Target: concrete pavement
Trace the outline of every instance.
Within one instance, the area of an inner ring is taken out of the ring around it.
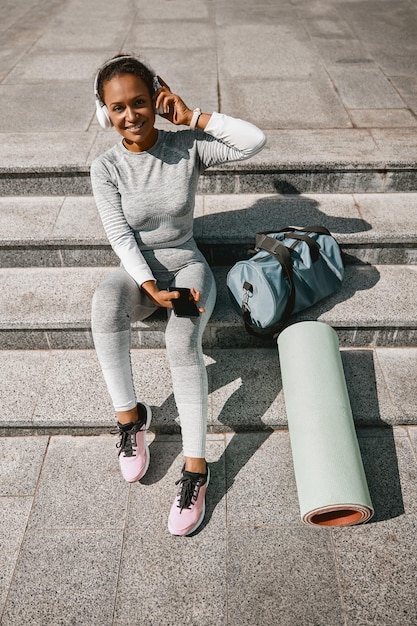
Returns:
[[[115,8],[99,0],[20,0],[1,9],[0,101],[3,113],[0,122],[0,171],[85,170],[94,156],[116,140],[114,131],[102,132],[95,119],[92,85],[97,66],[120,50],[140,54],[191,107],[198,106],[208,111],[217,110],[253,121],[268,132],[269,145],[259,158],[268,166],[343,164],[350,168],[369,165],[398,168],[414,165],[417,144],[416,7],[410,0],[368,0],[353,1],[327,0],[231,0],[219,2],[211,0],[154,0],[120,0]]]
[[[288,433],[284,431],[209,435],[208,453],[213,479],[208,490],[206,523],[193,538],[170,537],[166,523],[182,461],[180,440],[175,436],[158,435],[150,444],[152,463],[141,484],[125,485],[119,474],[114,437],[104,435],[96,437],[44,436],[0,439],[0,481],[1,594],[2,626],[31,625],[140,626],[221,626],[225,625],[340,626],[360,625],[413,626],[417,623],[416,600],[417,427],[397,427],[393,429],[359,429],[359,442],[376,515],[367,525],[340,529],[304,527],[300,520]]]

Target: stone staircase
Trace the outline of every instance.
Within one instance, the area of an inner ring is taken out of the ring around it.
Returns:
[[[257,230],[272,230],[288,225],[323,224],[334,234],[342,246],[346,263],[346,278],[339,292],[296,317],[293,321],[315,319],[331,324],[338,332],[354,416],[357,425],[388,425],[417,424],[416,376],[417,372],[417,194],[412,168],[349,167],[343,163],[333,167],[290,165],[273,169],[273,163],[263,164],[257,156],[250,164],[230,165],[207,172],[202,178],[195,213],[195,236],[215,272],[218,285],[218,303],[203,338],[210,386],[209,430],[213,432],[286,428],[286,420],[276,345],[247,335],[237,314],[232,309],[225,285],[227,270],[237,259],[245,257]],[[106,432],[113,423],[113,413],[95,357],[90,329],[90,303],[95,287],[118,262],[107,242],[91,196],[87,168],[71,171],[3,171],[0,180],[0,286],[2,293],[0,313],[1,386],[5,400],[0,416],[0,434]],[[163,344],[164,312],[134,326],[132,355],[138,392],[154,406],[154,428],[160,432],[177,432],[176,414]]]

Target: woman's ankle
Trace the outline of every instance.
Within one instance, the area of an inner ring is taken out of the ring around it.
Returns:
[[[127,411],[117,412],[116,411],[116,416],[119,423],[121,424],[136,423],[138,420],[138,415],[137,406]]]
[[[185,457],[185,470],[195,473],[205,474],[207,470],[207,464],[205,458]]]

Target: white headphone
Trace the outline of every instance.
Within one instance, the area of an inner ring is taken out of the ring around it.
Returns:
[[[135,56],[129,55],[121,55],[106,62],[98,71],[95,78],[94,85],[94,92],[96,104],[96,116],[99,123],[102,128],[107,129],[113,126],[112,122],[111,122],[108,110],[106,106],[102,101],[98,92],[98,80],[102,71],[108,66],[123,59],[133,59],[138,60]],[[155,81],[154,83],[154,88],[157,88]],[[160,87],[159,82],[157,87]]]

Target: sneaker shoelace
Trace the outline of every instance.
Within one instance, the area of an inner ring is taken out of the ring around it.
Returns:
[[[204,483],[205,475],[198,475],[198,477],[191,477],[188,473],[184,472],[180,479],[175,484],[180,485],[178,492],[178,498],[179,500],[177,506],[181,511],[184,509],[190,509],[192,505],[196,502],[201,487]]]
[[[119,456],[123,452],[126,457],[136,456],[134,449],[136,446],[136,433],[141,430],[145,423],[145,419],[140,419],[131,429],[125,430],[119,426],[117,431],[111,431],[112,434],[119,434],[120,438],[119,442],[116,444],[116,448],[119,448]]]

